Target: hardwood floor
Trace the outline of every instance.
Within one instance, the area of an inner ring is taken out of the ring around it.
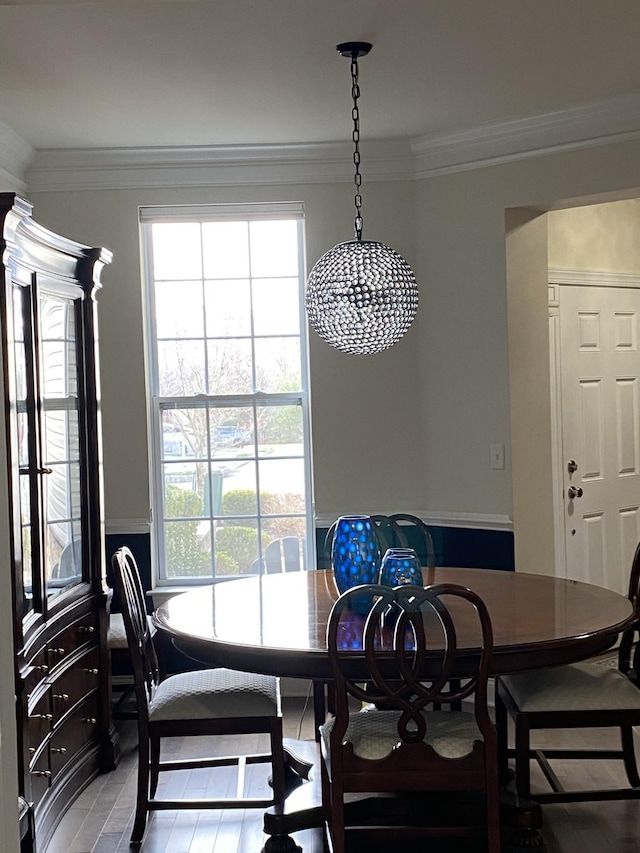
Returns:
[[[59,825],[46,853],[129,853],[129,839],[133,817],[137,760],[135,723],[119,723],[124,754],[116,770],[99,777],[84,791]],[[261,810],[185,811],[157,812],[152,815],[141,853],[260,853],[264,840]],[[640,802],[630,801],[544,806],[544,825],[542,833],[549,853],[636,853],[640,845]],[[584,762],[567,762],[564,767],[554,762],[557,774],[570,785],[625,784],[623,766],[607,762],[593,762],[587,770]],[[223,776],[212,782],[210,770],[166,774],[166,788],[179,797],[187,792],[195,796],[206,795],[213,784],[218,790],[230,780]],[[284,699],[285,737],[309,740],[313,738],[312,708],[303,709],[304,699]],[[572,743],[603,746],[616,741],[603,732],[538,732],[534,743],[561,745]],[[294,835],[304,853],[323,853],[322,833],[318,830],[308,830]],[[478,853],[478,845],[457,846],[429,844],[430,853],[461,851]],[[174,745],[175,751],[203,752],[203,738],[191,738]],[[256,790],[267,784],[258,767],[251,769]],[[545,780],[532,769],[532,790],[543,789]],[[232,750],[228,740],[219,747],[226,752]],[[388,853],[388,842],[379,848]],[[366,853],[375,853],[369,845]]]

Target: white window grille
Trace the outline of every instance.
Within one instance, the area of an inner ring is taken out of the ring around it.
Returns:
[[[141,208],[145,270],[152,462],[155,554],[158,580],[169,585],[315,566],[306,323],[304,312],[304,226],[302,204]]]

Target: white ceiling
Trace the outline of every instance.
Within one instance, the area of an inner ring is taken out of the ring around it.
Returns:
[[[0,0],[0,121],[36,149],[278,144],[342,141],[351,137],[350,63],[335,52],[337,42],[367,39],[375,47],[360,63],[362,139],[423,139],[487,123],[541,115],[640,91],[640,3],[636,0],[287,0],[76,0],[45,2]]]

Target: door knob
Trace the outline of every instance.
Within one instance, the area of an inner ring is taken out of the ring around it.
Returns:
[[[583,489],[580,487],[570,486],[568,490],[568,495],[569,499],[580,498],[583,494]]]

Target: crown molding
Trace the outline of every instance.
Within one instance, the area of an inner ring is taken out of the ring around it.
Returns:
[[[0,187],[3,191],[14,192],[24,194],[26,190],[25,174],[28,164],[34,155],[34,150],[28,142],[18,135],[8,126],[0,122]]]
[[[86,190],[167,187],[238,186],[309,184],[353,181],[352,150],[348,143],[319,143],[280,145],[133,148],[111,149],[67,149],[38,151],[27,171],[27,182],[30,191]],[[413,158],[408,140],[378,141],[366,142],[366,177],[375,180],[413,180]]]
[[[415,178],[422,178],[472,169],[567,150],[580,149],[622,140],[640,138],[640,92],[591,102],[580,106],[515,120],[491,122],[455,132],[414,141],[411,147],[415,158]]]
[[[351,142],[337,143],[100,149],[44,149],[33,152],[29,145],[5,128],[21,146],[8,146],[11,163],[6,164],[2,130],[0,126],[0,178],[3,167],[30,192],[169,187],[242,186],[308,184],[349,182],[353,180]],[[417,139],[365,140],[362,150],[366,181],[422,179],[556,152],[590,147],[628,139],[640,139],[640,92],[522,119],[492,122],[446,134]]]

